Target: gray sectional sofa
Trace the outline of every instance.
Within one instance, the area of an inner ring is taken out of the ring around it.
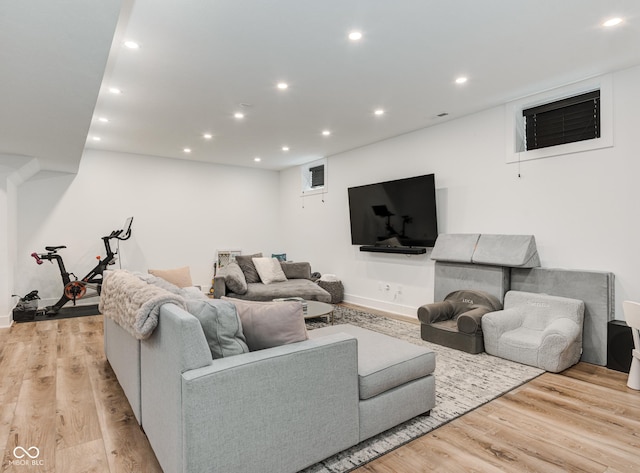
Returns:
[[[241,273],[232,274],[229,267],[220,268],[214,277],[214,298],[229,297],[247,300],[262,301],[269,301],[277,298],[300,297],[304,299],[330,303],[331,299],[330,293],[318,285],[312,278],[311,267],[308,262],[283,262],[281,266],[287,280],[266,284],[257,279]],[[244,278],[244,284],[238,284],[233,278]],[[237,290],[240,286],[244,290]]]
[[[307,340],[214,360],[199,319],[174,303],[166,303],[159,306],[157,326],[148,338],[139,341],[106,314],[104,321],[105,353],[164,471],[169,472],[296,472],[420,414],[428,413],[435,405],[435,354],[425,348],[354,326],[337,325],[309,331]]]

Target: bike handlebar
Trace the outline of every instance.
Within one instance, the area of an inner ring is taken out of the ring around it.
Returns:
[[[37,264],[39,265],[43,264],[43,262],[39,256],[36,252],[34,252],[30,255],[34,258],[35,258]]]

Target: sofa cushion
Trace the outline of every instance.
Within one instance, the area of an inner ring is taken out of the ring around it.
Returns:
[[[260,277],[261,282],[265,284],[270,284],[276,282],[286,281],[287,278],[282,270],[280,263],[276,258],[259,257],[257,258],[252,258],[252,260]]]
[[[311,279],[311,265],[307,262],[282,262],[281,267],[287,279]]]
[[[181,288],[187,287],[193,285],[192,280],[190,273],[190,269],[188,266],[184,266],[184,267],[172,269],[149,269],[148,272],[153,275],[161,278]]]
[[[253,258],[262,257],[262,253],[258,253],[250,255],[239,255],[235,257],[237,263],[243,271],[247,283],[255,283],[260,282],[260,278],[258,273],[252,260]]]
[[[306,340],[308,337],[304,320],[302,304],[294,301],[288,302],[266,302],[248,301],[224,297],[223,300],[234,303],[241,321],[242,327],[249,349],[254,351]]]
[[[214,359],[222,358],[249,352],[245,337],[243,333],[241,322],[234,305],[226,301],[218,300],[187,300],[187,310],[200,321],[208,344]]]
[[[229,290],[235,293],[240,294],[245,294],[247,291],[247,282],[244,274],[240,266],[236,263],[232,262],[224,267],[225,277],[225,283]]]
[[[291,297],[301,297],[307,300],[314,300],[331,303],[331,295],[325,290],[312,281],[304,279],[291,279],[286,281],[266,285],[262,283],[250,283],[246,293],[241,295],[237,294],[230,294],[228,296],[245,300],[264,301],[272,301],[273,299]]]
[[[395,338],[369,330],[346,324],[325,327],[309,331],[309,338],[316,338],[331,334],[343,332],[355,336],[358,341],[358,363],[359,395],[361,400],[368,399],[406,383],[427,376],[435,371],[435,353],[426,348]]]

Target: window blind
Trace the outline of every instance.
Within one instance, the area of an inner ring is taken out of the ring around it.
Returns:
[[[600,91],[598,90],[523,110],[523,115],[525,119],[525,134],[526,138],[525,149],[529,150],[592,139],[600,137]]]

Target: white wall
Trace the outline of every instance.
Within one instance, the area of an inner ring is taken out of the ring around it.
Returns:
[[[189,265],[194,284],[210,285],[216,252],[220,249],[240,249],[244,252],[280,252],[279,239],[278,172],[136,155],[88,150],[84,153],[77,176],[43,171],[19,187],[18,211],[19,218],[15,290],[22,294],[36,288],[48,304],[60,298],[62,286],[57,267],[47,262],[38,267],[29,255],[34,251],[43,252],[46,245],[67,245],[66,249],[60,250],[68,270],[82,278],[96,263],[96,255],[105,255],[101,237],[122,226],[129,215],[134,217],[132,238],[119,244],[122,268],[144,271],[150,268],[165,269]]]
[[[521,163],[519,179],[518,164],[505,164],[505,107],[499,107],[328,158],[329,191],[321,203],[321,196],[306,196],[303,207],[300,192],[299,168],[282,171],[280,205],[282,215],[283,241],[290,252],[301,252],[306,248],[313,248],[312,267],[322,272],[336,273],[343,281],[347,300],[415,317],[417,306],[433,301],[433,263],[427,255],[415,256],[362,253],[350,241],[347,187],[435,172],[440,233],[494,233],[535,235],[543,267],[611,271],[616,276],[616,318],[622,319],[621,301],[627,299],[640,300],[640,221],[637,210],[639,193],[635,181],[640,174],[640,162],[636,148],[637,126],[640,121],[640,67],[614,73],[614,147],[610,148],[525,162]],[[379,282],[390,283],[391,291],[379,291]]]
[[[3,230],[0,233],[0,260],[2,267],[0,270],[0,327],[4,327],[9,324],[11,309],[12,309],[11,298],[12,274],[12,260],[10,248],[10,236],[15,226],[11,216],[11,208],[10,185],[8,181],[5,177],[0,175],[0,226]]]

